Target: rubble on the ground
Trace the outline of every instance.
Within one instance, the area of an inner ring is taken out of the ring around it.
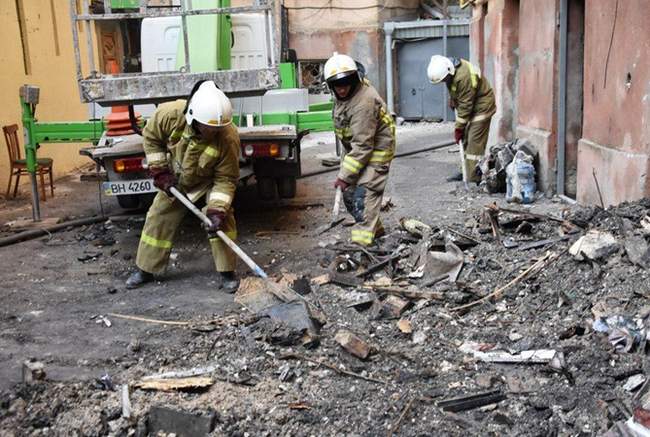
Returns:
[[[650,423],[646,333],[650,312],[649,273],[645,267],[650,201],[643,200],[608,209],[590,208],[542,213],[496,205],[478,205],[463,223],[433,223],[424,218],[406,219],[371,247],[352,246],[335,239],[310,253],[312,268],[286,274],[280,284],[301,290],[287,299],[247,280],[236,298],[255,319],[245,323],[212,323],[209,330],[194,329],[200,320],[173,328],[186,330],[185,344],[169,344],[154,350],[143,344],[125,345],[121,366],[111,376],[114,389],[92,383],[62,383],[44,379],[3,394],[0,400],[0,431],[22,429],[27,436],[66,432],[81,435],[175,433],[179,422],[217,435],[390,434],[396,430],[402,435],[599,435],[618,428],[641,429]],[[596,243],[607,242],[606,249],[587,250],[587,238]],[[318,335],[319,343],[305,342],[305,334]],[[137,389],[156,388],[154,382],[174,391]],[[125,385],[129,406],[124,416]]]

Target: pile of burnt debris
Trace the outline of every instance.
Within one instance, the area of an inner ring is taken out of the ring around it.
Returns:
[[[153,348],[134,343],[117,363],[120,369],[90,384],[47,383],[47,369],[37,363],[25,363],[25,385],[0,399],[0,429],[22,429],[34,435],[54,430],[75,430],[78,434],[177,435],[477,435],[647,435],[650,431],[650,384],[647,380],[647,338],[650,326],[649,275],[650,201],[644,200],[606,209],[592,207],[541,214],[528,209],[485,205],[462,224],[435,224],[407,218],[400,220],[400,226],[367,249],[333,240],[310,253],[319,267],[310,271],[285,273],[271,286],[255,278],[244,280],[234,299],[249,311],[218,318],[175,322],[138,318],[132,320],[188,330],[185,343]]]

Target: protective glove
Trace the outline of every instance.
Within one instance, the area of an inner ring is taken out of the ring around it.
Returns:
[[[454,132],[454,138],[456,143],[458,144],[463,140],[464,134],[464,129],[456,128]]]
[[[168,195],[171,196],[170,188],[175,186],[177,182],[175,175],[171,172],[169,168],[156,168],[150,170],[150,173],[153,178],[153,183],[155,187],[163,191]]]
[[[337,178],[334,184],[334,188],[340,188],[342,192],[343,191],[346,191],[350,184],[343,180],[339,178]]]
[[[212,224],[210,227],[206,225],[206,229],[209,234],[216,234],[220,230],[223,223],[225,219],[225,212],[219,210],[213,209],[207,209],[206,215],[210,220]]]

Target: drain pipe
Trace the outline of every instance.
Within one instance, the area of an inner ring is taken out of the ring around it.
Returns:
[[[559,49],[560,53],[559,64],[559,80],[557,120],[557,146],[556,191],[558,196],[563,199],[570,199],[565,193],[566,159],[566,111],[567,89],[567,57],[568,23],[568,0],[560,0],[559,21]]]
[[[393,78],[393,69],[392,46],[392,37],[394,29],[394,24],[390,22],[386,22],[384,25],[385,39],[385,48],[386,70],[386,86],[387,106],[390,114],[394,114],[394,101]]]

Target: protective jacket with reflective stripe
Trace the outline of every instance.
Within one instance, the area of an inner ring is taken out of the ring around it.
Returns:
[[[468,122],[489,119],[496,111],[495,97],[492,89],[487,79],[481,75],[480,70],[464,59],[460,59],[455,62],[456,68],[453,80],[449,86],[450,97],[455,106],[456,112],[456,119],[455,128],[464,129]]]
[[[233,199],[239,175],[239,159],[240,141],[237,129],[231,124],[220,129],[217,138],[210,142],[204,142],[191,126],[187,125],[183,111],[186,104],[186,100],[177,100],[172,102],[161,104],[149,120],[143,130],[143,145],[149,167],[153,169],[169,166],[168,153],[170,153],[172,167],[179,180],[179,188],[195,200],[198,194],[209,192],[206,202],[209,208],[224,211],[229,209]]]
[[[346,154],[342,161],[338,177],[351,184],[355,184],[366,166],[379,166],[387,164],[392,160],[395,152],[395,124],[387,110],[386,105],[372,85],[364,81],[358,84],[353,96],[347,100],[336,99],[333,111],[333,116],[335,131],[345,150]]]

